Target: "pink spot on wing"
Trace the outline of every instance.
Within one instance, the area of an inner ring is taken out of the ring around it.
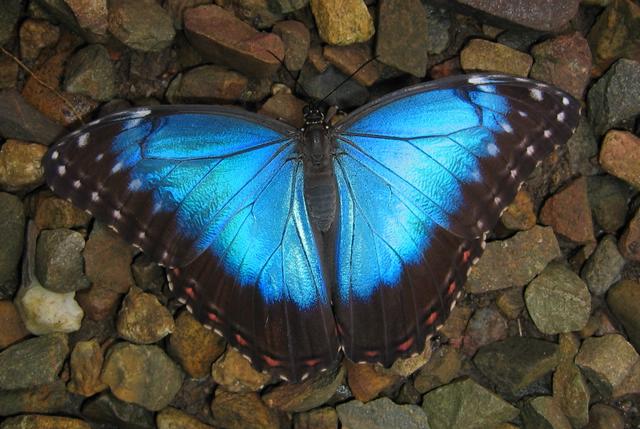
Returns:
[[[220,320],[216,314],[212,312],[208,312],[207,315],[208,317],[211,321],[219,323],[220,321]]]
[[[241,335],[237,334],[235,334],[235,338],[239,345],[243,346],[247,346],[248,344],[248,343]]]
[[[306,366],[311,367],[315,366],[320,363],[320,359],[316,359],[308,359],[303,361],[303,362]]]
[[[410,349],[414,342],[414,338],[412,337],[410,338],[401,344],[397,347],[397,350],[401,352],[404,352]]]
[[[452,281],[448,287],[447,291],[447,295],[450,295],[454,293],[457,287],[457,286],[455,282],[456,281]]]
[[[379,355],[381,353],[378,351],[365,351],[364,354],[368,357],[374,357]]]
[[[191,287],[189,287],[184,289],[186,294],[192,299],[195,299],[195,293],[193,288]]]
[[[280,360],[274,359],[266,355],[262,355],[262,357],[267,365],[271,367],[277,367],[282,366],[283,362]]]
[[[431,325],[437,320],[438,316],[438,312],[436,311],[435,311],[431,313],[427,319],[426,322],[427,325]]]
[[[463,262],[466,263],[470,258],[471,252],[468,250],[466,250],[463,254]]]

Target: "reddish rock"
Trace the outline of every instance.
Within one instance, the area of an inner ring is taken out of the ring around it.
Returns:
[[[96,339],[88,341],[79,341],[75,346],[70,357],[70,375],[71,379],[67,387],[69,391],[87,397],[92,396],[97,393],[106,389],[107,387],[100,379],[101,372],[104,359],[102,351]]]
[[[88,318],[95,321],[99,321],[104,320],[111,316],[115,313],[120,301],[121,294],[106,287],[95,284],[88,289],[76,292],[76,299]]]
[[[308,58],[310,63],[319,73],[323,73],[330,65],[324,56],[322,46],[315,45],[310,47],[308,54]]]
[[[37,59],[42,49],[55,45],[60,36],[60,29],[46,21],[35,19],[27,19],[22,24],[20,28],[20,48],[22,60],[33,60]]]
[[[258,113],[281,120],[297,128],[301,128],[304,124],[303,108],[307,103],[291,94],[287,93],[278,93],[267,100]]]
[[[110,229],[101,224],[96,223],[87,242],[86,246],[84,250],[85,270],[87,276],[95,286],[105,287],[117,293],[126,293],[135,283],[131,271],[131,267],[133,256],[133,248],[125,242]]]
[[[30,335],[30,334],[26,329],[19,314],[15,305],[11,301],[5,300],[0,300],[0,326],[2,327],[0,330],[0,350],[1,350],[13,344]]]
[[[611,130],[605,136],[602,145],[599,157],[599,161],[603,169],[613,175],[625,181],[636,188],[640,190],[640,138],[629,132],[615,130]]]
[[[284,45],[281,39],[275,34],[259,32],[227,11],[215,5],[206,5],[187,10],[184,14],[184,23],[186,35],[193,45],[205,58],[228,66],[240,71],[246,75],[258,77],[267,77],[274,73],[280,66],[279,58],[284,58]]]
[[[618,244],[621,254],[627,259],[640,262],[640,208],[629,222]]]
[[[304,24],[298,21],[290,20],[277,22],[273,27],[272,32],[279,36],[283,41],[285,50],[284,59],[285,67],[290,71],[297,71],[301,69],[307,58],[310,45],[310,32]]]
[[[508,329],[507,322],[497,309],[490,307],[478,309],[472,316],[467,327],[463,341],[462,351],[468,356],[473,356],[480,347],[507,338],[508,334]]]
[[[552,196],[546,201],[540,213],[540,219],[543,224],[551,226],[555,232],[576,243],[586,243],[595,241],[591,211],[587,195],[587,178],[581,177],[572,182],[570,185]]]
[[[346,75],[350,76],[364,64],[372,58],[371,51],[368,45],[364,44],[342,46],[325,46],[323,51],[324,57]],[[375,61],[371,61],[354,75],[353,79],[365,86],[371,86],[379,79],[380,73]]]
[[[459,56],[456,56],[432,67],[429,72],[429,76],[433,79],[438,79],[455,75],[462,73]]]

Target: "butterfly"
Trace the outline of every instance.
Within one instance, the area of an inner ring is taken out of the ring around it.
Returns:
[[[486,236],[536,165],[575,131],[580,113],[580,103],[560,89],[528,79],[498,75],[475,74],[457,76],[410,87],[389,94],[358,109],[332,127],[316,105],[307,106],[302,130],[273,119],[226,106],[159,106],[132,109],[103,117],[69,134],[49,149],[44,159],[45,177],[52,190],[108,225],[167,269],[170,287],[196,318],[225,338],[260,370],[268,370],[285,380],[298,381],[335,366],[343,353],[354,362],[377,362],[385,366],[423,350],[429,337],[441,326],[455,304],[470,268],[484,250]]]

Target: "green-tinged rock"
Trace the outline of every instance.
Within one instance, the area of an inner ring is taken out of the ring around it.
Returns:
[[[282,39],[285,49],[284,64],[287,70],[294,71],[300,70],[304,64],[307,58],[310,45],[310,34],[309,30],[302,22],[291,20],[279,21],[274,25],[272,31]]]
[[[400,405],[396,404],[387,398],[381,398],[365,404],[356,400],[351,401],[338,405],[336,409],[338,416],[343,428],[358,429],[408,428],[413,429],[433,427],[429,423],[424,411],[418,405]]]
[[[182,411],[172,407],[167,407],[159,413],[156,418],[157,429],[215,429],[211,426],[203,423],[197,419]]]
[[[488,243],[483,256],[471,272],[464,288],[470,293],[480,293],[512,287],[525,285],[544,269],[550,261],[561,255],[558,243],[552,228],[536,226],[529,230],[520,232],[506,240],[492,242]]]
[[[0,424],[0,429],[91,429],[91,427],[88,423],[76,418],[56,416],[36,415],[21,415],[23,416],[12,417],[7,419]]]
[[[214,380],[228,391],[233,393],[258,391],[271,380],[271,375],[257,371],[248,360],[243,357],[241,353],[234,348],[228,347],[223,357],[217,360],[212,367],[212,376]]]
[[[589,258],[582,269],[581,274],[588,286],[590,291],[595,295],[604,295],[613,283],[619,280],[625,261],[618,249],[616,238],[610,234],[601,239],[592,255]]]
[[[37,413],[50,414],[63,412],[69,409],[72,403],[69,392],[66,390],[64,381],[57,380],[52,383],[30,388],[10,390],[0,390],[0,416],[11,416],[24,413]]]
[[[607,304],[618,320],[622,323],[631,342],[637,350],[640,350],[640,283],[632,280],[623,280],[611,288],[607,295]]]
[[[205,65],[190,70],[177,76],[172,81],[167,89],[166,96],[169,101],[174,104],[187,103],[213,104],[226,103],[232,103],[240,100],[247,88],[249,82],[247,78],[239,73],[220,66],[212,65]]]
[[[590,176],[600,172],[596,161],[599,149],[597,140],[592,127],[585,114],[579,118],[578,126],[573,134],[566,143],[568,151],[568,156],[569,166],[572,174],[579,174],[585,176]]]
[[[528,400],[522,410],[522,418],[526,428],[572,429],[569,419],[564,415],[561,408],[553,398],[548,396],[540,396]]]
[[[18,267],[23,251],[26,222],[24,205],[19,198],[11,194],[0,192],[0,237],[2,237],[2,246],[0,246],[0,298],[9,298],[13,296],[18,283]]]
[[[72,56],[67,63],[64,84],[65,91],[76,94],[85,95],[97,101],[108,101],[115,96],[115,70],[106,48],[102,45],[94,44],[81,49]]]
[[[14,34],[15,27],[19,19],[23,5],[22,2],[14,0],[3,0],[0,7],[0,45],[5,45],[11,38]]]
[[[78,341],[71,352],[69,367],[70,365],[70,380],[68,386],[68,391],[87,397],[91,396],[107,388],[100,378],[102,368],[104,360],[103,353],[99,343],[94,339],[87,341]]]
[[[51,383],[57,380],[58,375],[69,352],[67,336],[63,334],[52,334],[26,340],[16,344],[0,352],[0,390],[5,390],[27,388]]]
[[[175,324],[172,315],[166,307],[162,305],[154,295],[143,292],[136,287],[132,287],[123,301],[116,323],[116,328],[120,337],[137,344],[151,344],[157,342],[175,330]]]
[[[0,135],[7,139],[14,139],[44,144],[49,145],[64,133],[64,127],[48,118],[26,101],[18,91],[14,89],[0,90]]]
[[[481,39],[472,39],[460,53],[460,62],[464,71],[481,71],[505,73],[518,76],[527,77],[533,62],[532,57],[527,54],[497,43],[492,42]]]
[[[640,138],[630,132],[611,130],[605,136],[599,156],[599,161],[603,169],[609,173],[623,180],[635,188],[640,190]]]
[[[586,381],[579,368],[571,362],[563,362],[557,368],[553,376],[553,397],[555,402],[561,409],[571,423],[573,427],[581,428],[587,425],[589,421],[589,412],[590,390]]]
[[[448,383],[458,376],[462,366],[462,354],[459,349],[449,345],[446,345],[439,348],[432,353],[431,357],[425,366],[417,374],[414,381],[414,385],[417,391],[421,393],[425,393],[435,388]]]
[[[44,173],[41,162],[43,157],[47,150],[46,146],[15,140],[8,140],[0,147],[0,189],[6,190],[12,192],[24,192],[29,191],[41,185],[44,181]]]
[[[549,264],[544,271],[529,284],[525,291],[525,302],[529,313],[537,328],[545,334],[554,334],[580,330],[587,324],[591,310],[591,298],[586,284],[572,271],[560,264]]]
[[[107,392],[102,393],[89,399],[84,403],[82,410],[82,414],[85,419],[93,423],[101,424],[124,429],[156,429],[152,412],[136,404],[121,401]]]
[[[625,421],[622,412],[616,408],[608,405],[598,403],[592,406],[589,415],[589,424],[587,429],[625,429]]]
[[[491,344],[480,348],[473,360],[475,364],[482,373],[502,390],[511,395],[516,396],[527,387],[545,375],[554,370],[559,361],[558,345],[542,340],[526,337],[511,337],[506,340]]]
[[[159,51],[171,45],[175,34],[172,19],[156,0],[110,0],[109,5],[109,30],[113,36],[132,49],[143,51]]]
[[[370,39],[373,35],[375,31],[373,20],[363,0],[311,0],[311,9],[314,16],[320,37],[327,43],[335,45],[347,45],[360,42],[364,42]]]
[[[629,221],[619,241],[619,248],[623,256],[630,261],[640,262],[640,207]]]
[[[465,379],[438,388],[424,395],[422,407],[427,415],[431,429],[438,429],[461,428],[470,429],[491,427],[512,420],[519,414],[519,410],[490,391],[481,386],[470,379]]]
[[[241,393],[232,393],[220,388],[217,388],[211,407],[214,419],[218,426],[230,429],[281,429],[278,413],[274,410],[266,406],[255,392]]]
[[[336,410],[331,407],[325,407],[303,413],[296,413],[294,416],[294,429],[338,429],[338,416]]]
[[[36,253],[36,274],[42,285],[53,292],[66,293],[88,288],[91,284],[84,274],[84,260],[82,254],[85,244],[83,234],[67,229],[43,230],[38,237]]]
[[[593,176],[588,178],[588,194],[594,220],[606,233],[615,233],[623,227],[626,220],[628,208],[628,201],[632,194],[630,187],[621,180],[609,175],[603,175],[599,176]]]

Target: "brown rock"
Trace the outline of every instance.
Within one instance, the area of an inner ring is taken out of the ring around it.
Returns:
[[[496,304],[501,313],[511,320],[517,319],[520,315],[525,306],[523,294],[523,289],[519,287],[515,287],[502,291],[496,300]]]
[[[345,359],[345,364],[347,368],[347,372],[348,384],[355,398],[363,402],[367,402],[377,397],[382,392],[393,387],[401,382],[402,378],[400,376],[378,364],[362,363],[354,363]]]
[[[442,327],[439,332],[450,340],[462,342],[462,338],[467,325],[473,313],[473,308],[458,303],[449,316]]]
[[[254,392],[259,390],[272,379],[268,374],[256,371],[251,365],[249,361],[242,356],[235,348],[228,348],[223,357],[214,364],[212,370],[213,379],[219,384],[223,386],[227,391],[236,393],[239,392]]]
[[[293,384],[295,383],[282,384],[276,387],[261,398],[270,407],[287,412],[304,412],[320,406],[326,403],[335,393],[338,387],[344,382],[345,374],[345,368],[341,367],[336,371],[328,371],[321,373],[316,376],[301,383]]]
[[[359,45],[341,46],[325,46],[323,53],[325,58],[348,76],[352,75],[355,71],[372,58],[371,52],[369,46],[365,44],[357,44]],[[353,79],[365,86],[371,86],[379,79],[380,74],[375,62],[371,62],[354,74]]]
[[[94,284],[89,289],[81,290],[76,293],[76,299],[88,318],[95,321],[105,320],[114,314],[119,304],[121,294],[106,287]]]
[[[37,415],[21,415],[23,416],[12,417],[5,420],[1,425],[2,429],[91,429],[91,427],[88,423],[78,419],[68,417]]]
[[[0,300],[0,326],[2,327],[0,330],[0,350],[4,349],[14,343],[15,343],[31,334],[26,329],[19,314],[17,309],[12,301],[4,300]]]
[[[269,33],[260,33],[227,11],[215,5],[206,5],[187,10],[184,14],[185,33],[193,45],[205,58],[231,67],[249,76],[266,77],[274,73],[280,66],[279,58],[284,58],[284,45],[277,35]]]
[[[13,192],[31,190],[43,183],[44,179],[43,174],[43,168],[41,164],[42,159],[47,150],[47,147],[39,144],[24,142],[16,140],[6,140],[0,149],[0,188]]]
[[[93,284],[110,289],[115,292],[120,293],[125,293],[135,284],[130,268],[133,257],[133,248],[103,224],[95,223],[86,245],[83,253],[85,262],[85,271],[87,276]]]
[[[636,349],[640,349],[640,283],[632,280],[623,280],[616,284],[608,291],[607,298],[607,303],[612,312],[624,327],[630,341]]]
[[[20,48],[22,59],[28,61],[37,59],[42,49],[56,44],[60,36],[60,31],[59,27],[55,26],[44,20],[32,19],[27,19],[22,24],[20,28]]]
[[[108,28],[112,35],[130,48],[146,52],[153,51],[160,51],[171,45],[175,35],[172,20],[163,8],[154,0],[110,0],[108,4],[109,10]]]
[[[640,261],[640,209],[636,211],[634,217],[629,222],[618,244],[621,254],[627,259],[635,261]]]
[[[259,111],[258,113],[281,120],[297,128],[301,128],[304,124],[303,108],[307,103],[291,94],[282,92],[276,94],[267,100]]]
[[[310,63],[319,73],[323,73],[330,65],[326,59],[323,54],[323,47],[316,45],[310,47],[308,57]]]
[[[458,349],[450,345],[446,345],[436,350],[431,356],[429,361],[418,373],[414,381],[414,385],[417,391],[421,393],[425,393],[443,385],[447,384],[457,377],[461,371],[463,355]]]
[[[466,71],[487,71],[511,74],[518,76],[527,77],[534,60],[529,55],[506,46],[481,39],[472,39],[460,53],[460,61],[462,69]]]
[[[35,212],[34,219],[37,225],[40,229],[79,228],[86,228],[91,220],[91,215],[77,208],[70,202],[56,196],[45,194],[38,194],[35,204]]]
[[[536,215],[534,211],[534,206],[530,194],[522,188],[516,195],[514,200],[506,209],[503,213],[500,220],[506,228],[514,230],[527,230],[532,228],[536,223]]]
[[[272,32],[279,36],[282,40],[284,44],[284,65],[290,71],[297,71],[301,69],[307,58],[310,45],[310,32],[304,24],[298,21],[290,20],[277,22],[273,27]]]
[[[555,232],[576,243],[587,243],[595,240],[593,228],[593,224],[591,212],[587,195],[587,182],[586,178],[582,177],[574,181],[565,188],[555,194],[546,201],[540,213],[540,219],[542,223],[551,226]]]
[[[65,0],[66,5],[71,9],[80,27],[84,30],[90,33],[106,37],[108,28],[108,0]]]
[[[211,405],[211,409],[216,423],[221,427],[232,429],[280,429],[280,424],[278,415],[276,411],[266,406],[255,392],[243,393],[232,393],[222,389],[217,389],[215,396]]]
[[[315,19],[319,34],[322,40],[333,45],[349,45],[355,43],[364,42],[370,39],[373,35],[375,31],[373,20],[363,0],[311,0],[311,9]]]
[[[223,67],[212,65],[206,65],[197,67],[175,77],[168,89],[166,95],[167,99],[173,104],[187,104],[191,103],[210,104],[221,104],[237,102],[240,99],[247,88],[248,83],[248,79],[244,76],[236,72]]]
[[[203,423],[186,413],[173,407],[167,407],[159,413],[156,418],[157,429],[215,429],[211,426]]]
[[[625,181],[636,188],[640,190],[640,138],[629,132],[623,131],[611,130],[605,135],[599,157],[599,161],[603,169],[613,175]]]
[[[490,307],[486,307],[477,310],[471,318],[467,327],[463,341],[462,351],[469,357],[473,356],[479,348],[485,345],[505,339],[508,335],[508,329],[507,322],[497,309]]]
[[[0,416],[8,416],[23,413],[39,413],[48,414],[62,412],[65,408],[69,406],[70,398],[70,394],[66,389],[64,381],[57,380],[52,383],[31,388],[7,390],[0,391]]]
[[[584,429],[624,429],[625,425],[624,417],[621,411],[611,406],[599,403],[592,406],[589,412],[589,425]]]
[[[18,74],[18,67],[17,63],[10,58],[6,56],[2,57],[4,58],[0,58],[0,89],[13,88],[16,86]]]
[[[104,360],[102,350],[96,340],[82,341],[77,343],[72,351],[70,358],[70,375],[71,379],[67,387],[69,391],[86,397],[91,396],[108,388],[100,379],[103,362]]]
[[[132,287],[123,302],[122,307],[118,315],[116,326],[118,333],[121,337],[131,342],[138,344],[151,344],[159,341],[170,333],[174,331],[175,327],[174,321],[168,309],[162,305],[154,295],[143,292],[136,287]]]
[[[429,76],[433,79],[439,79],[463,73],[462,72],[460,62],[460,58],[456,56],[439,64],[434,65],[429,71]]]
[[[303,413],[296,413],[294,416],[294,429],[338,429],[338,417],[335,409],[330,407],[322,408]]]

